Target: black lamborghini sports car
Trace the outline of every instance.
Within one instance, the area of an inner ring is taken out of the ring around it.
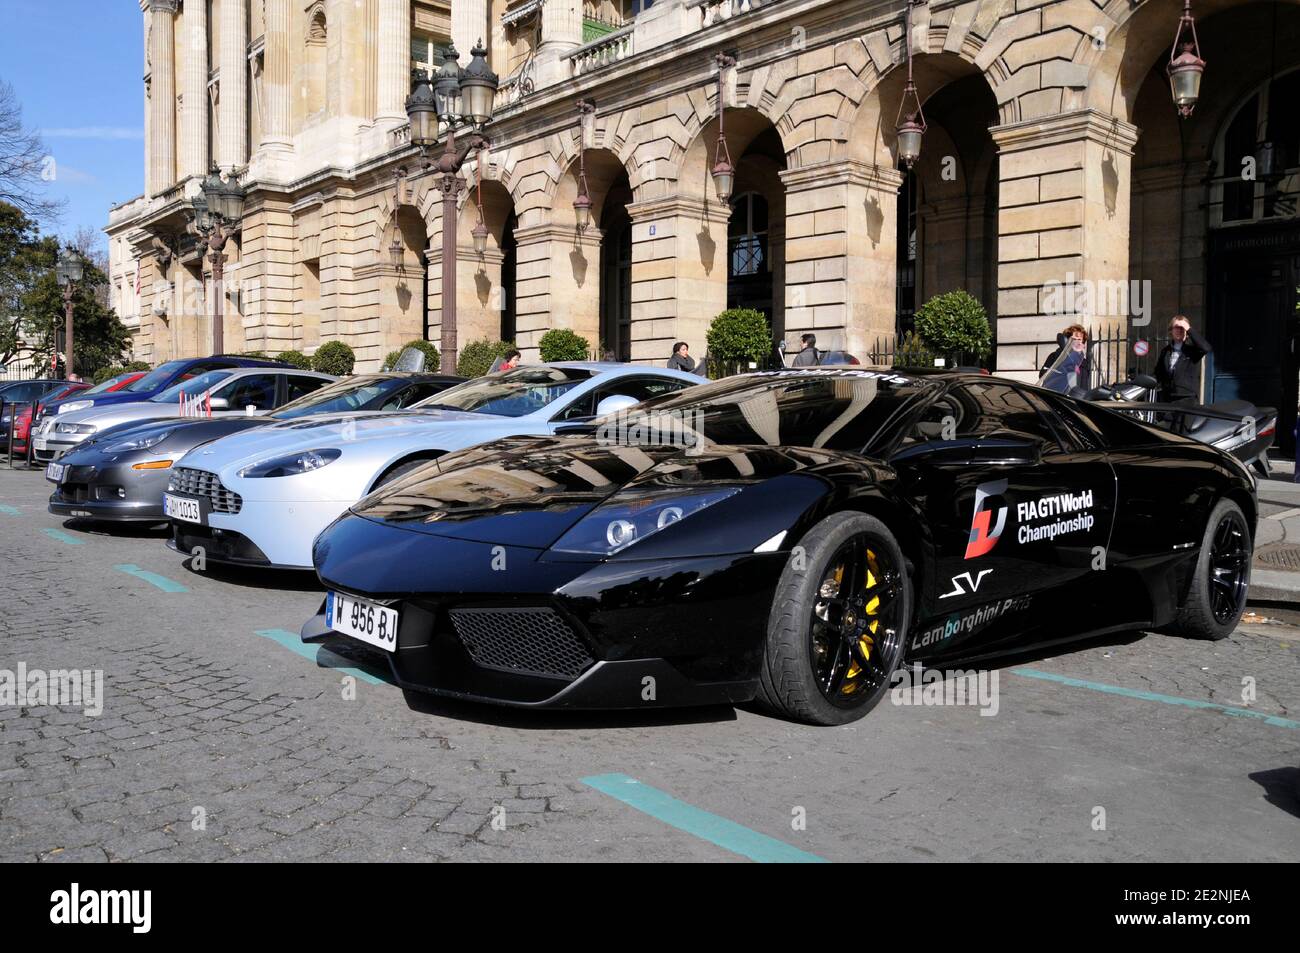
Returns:
[[[362,500],[317,537],[313,559],[328,598],[303,630],[303,640],[354,639],[384,650],[402,687],[516,706],[613,708],[757,701],[778,714],[818,724],[842,724],[862,716],[889,691],[892,674],[911,661],[939,667],[1110,631],[1152,629],[1214,640],[1230,634],[1244,609],[1257,507],[1253,477],[1227,453],[1088,403],[1005,379],[968,373],[913,374],[847,368],[779,371],[735,377],[650,401],[565,434],[507,440],[444,456]]]

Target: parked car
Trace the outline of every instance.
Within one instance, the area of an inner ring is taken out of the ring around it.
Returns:
[[[232,368],[271,367],[287,367],[283,362],[271,360],[227,355],[216,355],[208,357],[181,359],[165,362],[124,387],[91,395],[81,395],[51,405],[47,410],[48,416],[117,404],[147,400],[176,384],[213,370]]]
[[[820,725],[851,723],[881,701],[903,666],[913,662],[942,670],[1033,647],[1115,631],[1154,629],[1187,637],[1222,640],[1232,632],[1245,608],[1257,507],[1253,477],[1241,463],[1220,450],[1063,395],[982,374],[929,375],[847,368],[778,371],[726,379],[669,397],[627,416],[615,441],[602,421],[596,435],[510,439],[448,456],[369,495],[319,535],[313,561],[328,596],[301,633],[308,643],[337,637],[382,649],[403,688],[531,708],[637,708],[756,700],[775,714]],[[694,421],[692,441],[668,440],[679,420]]]
[[[95,435],[47,466],[45,475],[55,486],[48,508],[55,515],[121,522],[164,522],[163,501],[172,465],[191,449],[221,437],[274,422],[301,419],[311,414],[374,410],[396,411],[462,382],[464,378],[435,374],[388,372],[344,378],[290,402],[266,416],[216,415],[210,418],[151,420],[124,424]]]
[[[701,383],[697,376],[659,368],[595,362],[533,365],[465,382],[398,414],[372,412],[315,416],[238,433],[190,451],[173,469],[165,505],[173,526],[172,548],[187,555],[202,546],[206,560],[310,570],[312,542],[321,529],[368,492],[421,467],[445,453],[516,434],[547,434],[564,425],[588,419],[618,403],[627,404]]]
[[[196,415],[265,414],[291,400],[310,393],[335,380],[332,376],[281,365],[260,367],[214,370],[183,381],[147,400],[85,409],[48,417],[33,439],[34,457],[44,463],[56,459],[94,434],[131,422]]]
[[[83,382],[65,382],[63,386],[52,389],[34,403],[7,405],[0,414],[0,452],[7,451],[9,439],[11,417],[14,440],[14,455],[26,455],[32,419],[34,414],[39,415],[42,406],[48,401],[64,399],[74,394],[90,390],[91,384]]]

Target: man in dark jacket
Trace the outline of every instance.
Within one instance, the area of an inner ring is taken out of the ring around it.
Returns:
[[[815,366],[820,364],[821,355],[816,346],[816,337],[812,334],[804,334],[801,338],[802,349],[796,355],[792,362],[792,366],[798,367],[807,366]]]
[[[1199,401],[1200,387],[1200,365],[1203,358],[1212,352],[1212,346],[1192,329],[1189,321],[1184,315],[1177,315],[1170,321],[1169,330],[1171,340],[1160,352],[1154,374],[1160,386],[1160,398],[1163,402],[1179,404],[1195,403]]]

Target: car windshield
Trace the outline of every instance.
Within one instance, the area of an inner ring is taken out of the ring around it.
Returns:
[[[76,384],[61,386],[47,393],[44,399],[47,402],[54,402],[65,398],[73,394],[83,392]]]
[[[866,451],[887,423],[903,405],[938,386],[934,382],[889,371],[849,370],[832,373],[812,371],[801,373],[779,372],[744,375],[692,388],[640,408],[599,418],[592,425],[598,434],[608,434],[611,440],[689,446],[709,445],[762,445]]]
[[[345,412],[362,409],[375,400],[407,385],[407,379],[377,376],[364,376],[345,379],[328,385],[286,404],[270,416],[277,419],[291,419],[311,414]]]
[[[533,366],[514,370],[466,382],[413,405],[412,409],[447,409],[510,417],[521,417],[540,410],[592,377],[594,372],[584,368]]]
[[[129,373],[115,376],[84,391],[84,394],[89,395],[104,393],[119,382],[130,375]]]
[[[203,393],[232,374],[232,370],[219,370],[209,372],[174,385],[161,393],[150,399],[151,402],[164,403],[178,403],[182,393],[187,397],[193,397]]]
[[[163,386],[173,375],[185,366],[185,361],[171,361],[163,364],[125,388],[126,392],[139,393],[151,391]]]

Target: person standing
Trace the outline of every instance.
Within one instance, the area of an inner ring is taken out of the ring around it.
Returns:
[[[1088,332],[1082,325],[1072,324],[1057,336],[1057,349],[1049,356],[1040,369],[1040,383],[1045,387],[1067,394],[1078,387],[1090,387],[1092,366],[1088,350]]]
[[[1185,316],[1177,315],[1169,323],[1170,342],[1161,350],[1155,369],[1155,376],[1159,384],[1161,401],[1167,403],[1188,404],[1199,402],[1200,388],[1200,366],[1202,359],[1213,351],[1211,345],[1194,330]]]
[[[667,368],[689,373],[694,371],[696,363],[689,353],[689,348],[687,342],[679,341],[673,345],[673,352],[666,364]]]
[[[513,370],[519,366],[520,356],[520,352],[514,348],[505,353],[500,369],[502,371]]]
[[[816,336],[810,333],[801,336],[801,349],[792,361],[792,366],[798,367],[807,366],[815,366],[820,364],[821,354],[816,347]]]

